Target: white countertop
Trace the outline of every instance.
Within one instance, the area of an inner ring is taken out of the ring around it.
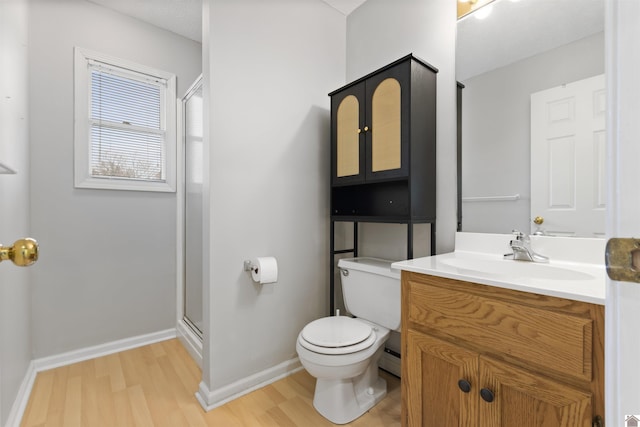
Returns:
[[[486,245],[479,244],[477,238],[486,238],[472,233],[458,233],[456,237],[456,250],[450,253],[428,257],[412,259],[393,263],[392,268],[407,271],[533,293],[604,305],[605,301],[605,269],[604,264],[595,263],[599,255],[604,259],[604,242],[597,239],[563,238],[543,238],[538,246],[547,249],[547,253],[540,251],[542,255],[548,255],[551,259],[549,263],[537,263],[504,259],[504,253],[508,253],[508,241],[514,236],[508,235],[488,235],[493,241]],[[579,249],[567,251],[567,245],[578,245]],[[549,248],[556,245],[562,246],[562,251],[555,251]],[[481,247],[493,248],[487,252],[476,252]],[[537,236],[532,238],[533,249],[537,251],[536,244]],[[591,253],[580,254],[587,247]],[[506,239],[506,250],[501,242]],[[557,256],[553,258],[549,252]]]

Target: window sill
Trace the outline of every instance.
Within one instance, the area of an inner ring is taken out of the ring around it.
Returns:
[[[164,192],[176,192],[176,188],[175,183],[165,182],[160,182],[142,181],[117,178],[100,178],[89,177],[75,181],[75,188],[88,189],[99,189],[133,191]]]

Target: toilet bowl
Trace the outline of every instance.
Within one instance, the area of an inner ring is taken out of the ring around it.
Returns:
[[[390,269],[391,261],[368,258],[341,259],[338,264],[341,271],[344,299],[347,310],[360,317],[332,316],[315,320],[305,326],[298,336],[296,348],[300,360],[304,368],[317,379],[313,403],[319,413],[335,424],[345,424],[359,417],[385,397],[386,393],[386,381],[378,376],[378,363],[391,330],[400,330],[400,290],[399,273]]]

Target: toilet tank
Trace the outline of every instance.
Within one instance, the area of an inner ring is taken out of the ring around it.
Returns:
[[[400,312],[401,298],[400,271],[391,269],[391,261],[374,258],[360,257],[356,258],[339,259],[338,266],[340,273],[344,302],[347,310],[353,315],[392,330],[400,331]]]

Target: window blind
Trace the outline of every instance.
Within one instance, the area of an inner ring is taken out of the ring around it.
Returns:
[[[90,88],[90,167],[92,177],[103,177],[137,179],[151,181],[164,181],[165,133],[163,121],[163,101],[165,82],[157,79],[152,79],[145,75],[126,70],[116,70],[91,63],[90,68],[91,79]]]

